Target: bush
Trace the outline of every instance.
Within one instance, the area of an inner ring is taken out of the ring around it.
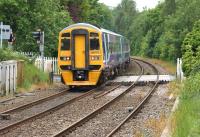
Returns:
[[[183,68],[186,75],[188,76],[193,73],[198,71],[200,72],[199,66],[200,66],[200,35],[200,20],[195,23],[195,24],[192,32],[188,33],[187,36],[186,36],[182,46],[183,54]]]
[[[27,88],[31,87],[32,84],[36,84],[49,82],[48,81],[48,75],[42,71],[37,68],[32,64],[25,62],[24,67],[25,65],[24,70],[24,82],[22,86],[23,88]]]

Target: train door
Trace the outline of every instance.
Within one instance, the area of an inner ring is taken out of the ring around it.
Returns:
[[[85,45],[86,41],[86,35],[76,35],[74,36],[75,38],[74,37],[75,42],[74,40],[75,44],[74,42],[75,50],[75,68],[82,69],[80,68],[84,68],[86,67],[85,60],[85,49],[86,43]]]

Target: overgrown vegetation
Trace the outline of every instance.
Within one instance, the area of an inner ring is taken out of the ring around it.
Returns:
[[[1,61],[12,60],[24,60],[24,81],[21,88],[26,88],[26,89],[31,87],[32,85],[42,83],[47,83],[48,81],[48,75],[40,70],[34,66],[34,63],[33,65],[31,60],[30,62],[29,59],[24,56],[10,50],[4,50],[0,49],[0,63]]]
[[[57,51],[58,35],[61,30],[71,24],[77,22],[87,22],[111,29],[113,27],[112,18],[112,12],[108,7],[103,4],[98,3],[98,0],[0,0],[0,20],[6,24],[10,25],[13,30],[15,37],[16,35],[16,40],[14,44],[14,49],[18,51],[35,52],[39,52],[39,48],[36,43],[32,36],[32,32],[40,29],[45,32],[45,56],[57,56]]]
[[[146,9],[142,12],[138,12],[135,8],[135,4],[131,4],[133,0],[122,0],[122,3],[115,9],[121,11],[116,12],[115,19],[115,24],[116,30],[120,32],[124,35],[129,38],[131,45],[132,50],[132,54],[154,58],[164,59],[165,60],[176,61],[176,58],[181,57],[182,53],[181,46],[186,35],[191,32],[195,22],[200,19],[200,8],[196,5],[200,5],[200,0],[166,0],[162,2],[154,9],[148,10]]]
[[[181,90],[180,95],[180,101],[178,109],[176,113],[175,114],[175,125],[173,137],[195,137],[200,136],[200,108],[199,106],[200,102],[199,97],[200,99],[200,66],[200,46],[199,48],[200,42],[200,20],[195,23],[195,24],[192,31],[188,33],[184,40],[182,47],[183,59],[183,68],[185,72],[186,76],[188,76],[187,80],[184,82],[184,86]]]
[[[183,56],[183,68],[187,76],[191,74],[194,74],[200,71],[200,20],[196,22],[192,31],[193,32],[188,33],[185,39],[184,40],[182,48]]]
[[[183,54],[182,45],[186,35],[191,32],[195,22],[200,18],[200,7],[199,9],[200,1],[198,0],[168,0],[162,1],[155,9],[144,9],[144,11],[140,12],[136,9],[136,3],[132,0],[123,0],[116,8],[112,9],[105,5],[98,2],[98,0],[45,0],[0,0],[0,20],[4,21],[5,24],[10,24],[16,37],[16,41],[14,45],[16,50],[37,52],[39,48],[32,37],[31,32],[36,31],[36,29],[42,29],[45,33],[45,54],[47,55],[56,56],[57,52],[58,33],[67,26],[73,23],[82,22],[86,22],[100,26],[104,28],[113,30],[126,36],[130,42],[133,55],[137,55],[173,61],[175,61],[177,57],[181,57]]]
[[[48,75],[49,74],[45,73],[37,68],[32,64],[28,62],[25,62],[24,67],[25,65],[24,70],[24,82],[22,86],[24,88],[29,88],[33,85],[36,84],[47,83],[49,79],[48,76]]]
[[[199,97],[200,99],[200,73],[198,73],[195,75],[190,77],[184,82],[184,86],[181,90],[180,94],[180,101],[178,109],[175,114],[175,123],[173,128],[174,133],[173,136],[176,137],[196,137],[200,136],[200,108],[199,106],[200,102]]]

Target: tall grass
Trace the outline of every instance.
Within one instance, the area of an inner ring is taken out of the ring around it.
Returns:
[[[180,94],[180,102],[179,107],[175,114],[175,127],[173,136],[176,137],[200,137],[200,74],[195,74],[197,75],[190,76],[185,82],[184,86],[181,90]]]
[[[26,88],[26,89],[31,87],[31,85],[36,84],[47,83],[48,81],[48,75],[34,66],[33,64],[25,62],[24,67],[25,65],[24,70],[24,81],[22,85],[22,88]]]

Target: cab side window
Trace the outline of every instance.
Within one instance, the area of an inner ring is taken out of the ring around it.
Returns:
[[[61,42],[61,50],[70,50],[70,39],[62,39]]]
[[[90,50],[99,50],[100,48],[99,40],[98,33],[90,33]]]
[[[97,38],[93,39],[90,39],[90,50],[99,50],[99,46],[100,48],[99,43],[99,39],[95,39]]]

